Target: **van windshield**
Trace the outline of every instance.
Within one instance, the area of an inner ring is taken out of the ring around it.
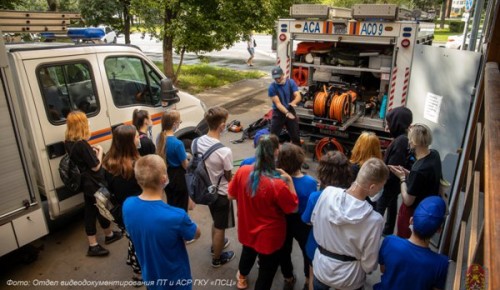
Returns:
[[[106,73],[115,105],[119,107],[142,105],[157,106],[161,106],[160,89],[160,84],[161,76],[148,64],[139,58],[133,57],[122,56],[120,57],[108,57],[105,61],[105,65]]]

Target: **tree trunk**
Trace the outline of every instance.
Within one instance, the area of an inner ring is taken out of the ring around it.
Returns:
[[[446,15],[447,18],[450,18],[451,14],[452,7],[452,3],[453,1],[452,0],[448,0],[447,2]]]
[[[166,7],[165,10],[165,18],[163,30],[163,41],[162,45],[163,51],[163,66],[165,75],[172,80],[175,80],[175,75],[173,65],[173,36],[168,33],[170,24],[171,24],[174,17],[173,12],[170,8]]]
[[[49,11],[58,11],[59,3],[59,1],[57,0],[47,0],[47,4],[48,4]]]
[[[447,1],[443,0],[443,2],[441,8],[440,26],[438,26],[442,29],[444,29],[445,24],[446,12]]]
[[[129,44],[131,43],[130,38],[131,18],[129,7],[130,3],[131,2],[125,1],[125,3],[123,3],[123,10],[124,28],[125,43]]]
[[[183,59],[185,54],[185,50],[186,50],[185,46],[183,46],[180,53],[180,58],[177,70],[175,74],[175,79],[173,81],[174,84],[176,85],[178,81],[180,75],[182,63],[183,63]]]

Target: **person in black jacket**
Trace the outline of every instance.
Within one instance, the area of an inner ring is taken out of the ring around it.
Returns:
[[[155,154],[156,150],[155,145],[152,140],[152,127],[153,123],[151,119],[148,111],[135,109],[133,113],[133,117],[132,122],[135,127],[139,133],[140,142],[138,148],[140,156],[144,156],[150,154]]]
[[[96,218],[105,232],[105,245],[121,239],[122,235],[121,231],[112,231],[110,222],[104,217],[100,215],[95,205],[96,201],[94,195],[104,181],[104,177],[101,163],[103,156],[103,148],[99,145],[90,145],[88,141],[91,136],[88,120],[84,112],[78,111],[74,111],[69,113],[66,120],[67,124],[67,128],[65,134],[65,141],[64,146],[71,160],[76,163],[81,173],[81,188],[84,194],[84,211],[85,229],[89,244],[87,256],[102,256],[110,254],[108,250],[98,244],[96,236]]]
[[[413,120],[411,110],[405,107],[397,107],[389,112],[386,117],[386,129],[388,128],[390,133],[394,139],[386,150],[384,158],[384,162],[388,165],[402,166],[409,170],[412,165],[408,162],[409,152],[408,138],[407,135],[408,129]],[[384,235],[389,235],[393,234],[397,215],[397,202],[400,191],[400,180],[392,172],[389,178],[385,184],[383,194],[376,204],[375,209],[383,216],[386,209],[388,209],[386,221],[383,232]]]
[[[121,209],[126,198],[133,196],[137,196],[141,194],[142,190],[137,181],[134,174],[134,164],[140,157],[137,147],[140,143],[139,133],[133,125],[121,125],[113,130],[113,134],[112,143],[109,152],[104,156],[102,164],[105,170],[105,176],[108,190],[113,193],[116,199],[116,205]],[[134,246],[128,234],[125,234],[129,240],[127,263],[131,266],[134,273],[133,280],[141,280],[141,268],[135,252]],[[120,227],[124,229],[123,220],[116,220],[115,216],[115,220]]]

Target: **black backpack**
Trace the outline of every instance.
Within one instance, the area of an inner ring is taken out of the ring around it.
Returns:
[[[217,194],[220,183],[223,176],[221,176],[215,186],[212,183],[205,165],[205,160],[215,151],[221,148],[225,147],[222,143],[217,143],[213,145],[203,154],[198,151],[197,145],[198,137],[193,142],[193,156],[189,164],[185,175],[186,183],[189,195],[196,204],[211,205],[218,198]]]
[[[81,173],[78,167],[74,161],[70,157],[76,144],[75,142],[68,153],[61,160],[58,168],[60,177],[65,186],[73,192],[79,192],[81,184]]]

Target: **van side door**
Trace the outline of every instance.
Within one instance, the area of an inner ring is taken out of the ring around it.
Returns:
[[[76,56],[47,59],[34,59],[25,61],[25,68],[27,80],[31,87],[32,100],[25,102],[32,102],[35,108],[37,121],[31,122],[40,128],[32,128],[35,139],[36,154],[39,165],[37,182],[42,194],[47,197],[50,215],[53,219],[62,214],[70,211],[84,203],[82,194],[71,192],[64,186],[59,176],[58,168],[61,157],[65,154],[64,144],[66,127],[66,117],[69,112],[75,110],[83,111],[88,116],[91,134],[90,145],[100,144],[106,152],[110,146],[111,134],[109,119],[107,115],[107,104],[103,99],[105,95],[102,88],[99,68],[95,55],[91,54],[85,54],[80,57]]]

